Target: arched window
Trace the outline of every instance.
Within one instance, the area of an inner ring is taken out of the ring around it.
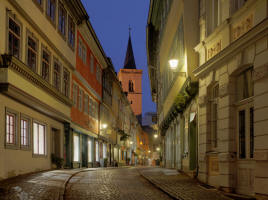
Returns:
[[[132,80],[129,80],[129,92],[134,92],[134,85]]]

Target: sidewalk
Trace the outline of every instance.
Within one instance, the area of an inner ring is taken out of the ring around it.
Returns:
[[[193,179],[183,174],[181,174],[175,170],[160,168],[146,168],[142,169],[139,169],[140,174],[149,181],[157,187],[172,197],[176,199],[183,200],[232,200],[224,195],[216,189],[207,189],[202,187]]]
[[[49,171],[33,173],[34,174],[23,175],[5,180],[0,182],[0,200],[32,200],[41,199],[53,200],[57,200],[61,199],[64,193],[65,187],[71,177],[78,173],[85,171],[95,170],[97,169],[92,168],[90,169],[66,169]]]

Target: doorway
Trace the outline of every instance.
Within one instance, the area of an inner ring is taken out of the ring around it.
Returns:
[[[60,130],[58,129],[52,128],[51,133],[51,153],[55,155],[56,157],[60,158],[61,156],[61,150],[60,135]]]
[[[237,135],[236,139],[237,143],[237,183],[236,192],[241,194],[254,195],[254,171],[255,167],[254,152],[254,112],[253,103],[248,103],[239,106],[237,110],[237,130],[236,128]]]

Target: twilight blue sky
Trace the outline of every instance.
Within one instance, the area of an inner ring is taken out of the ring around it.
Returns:
[[[146,43],[146,28],[149,5],[149,0],[82,0],[90,18],[93,27],[102,45],[107,56],[112,58],[113,63],[116,71],[123,67],[129,34],[128,31],[130,25],[132,29],[131,34],[132,43],[137,69],[143,69],[142,90],[143,88],[143,113],[156,110],[155,104],[152,102],[151,98],[150,85],[147,68]]]

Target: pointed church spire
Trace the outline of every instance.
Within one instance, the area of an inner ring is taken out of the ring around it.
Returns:
[[[131,29],[129,26],[129,37],[127,50],[124,63],[124,69],[136,69],[136,66],[133,52],[131,40],[131,36],[130,33]]]

